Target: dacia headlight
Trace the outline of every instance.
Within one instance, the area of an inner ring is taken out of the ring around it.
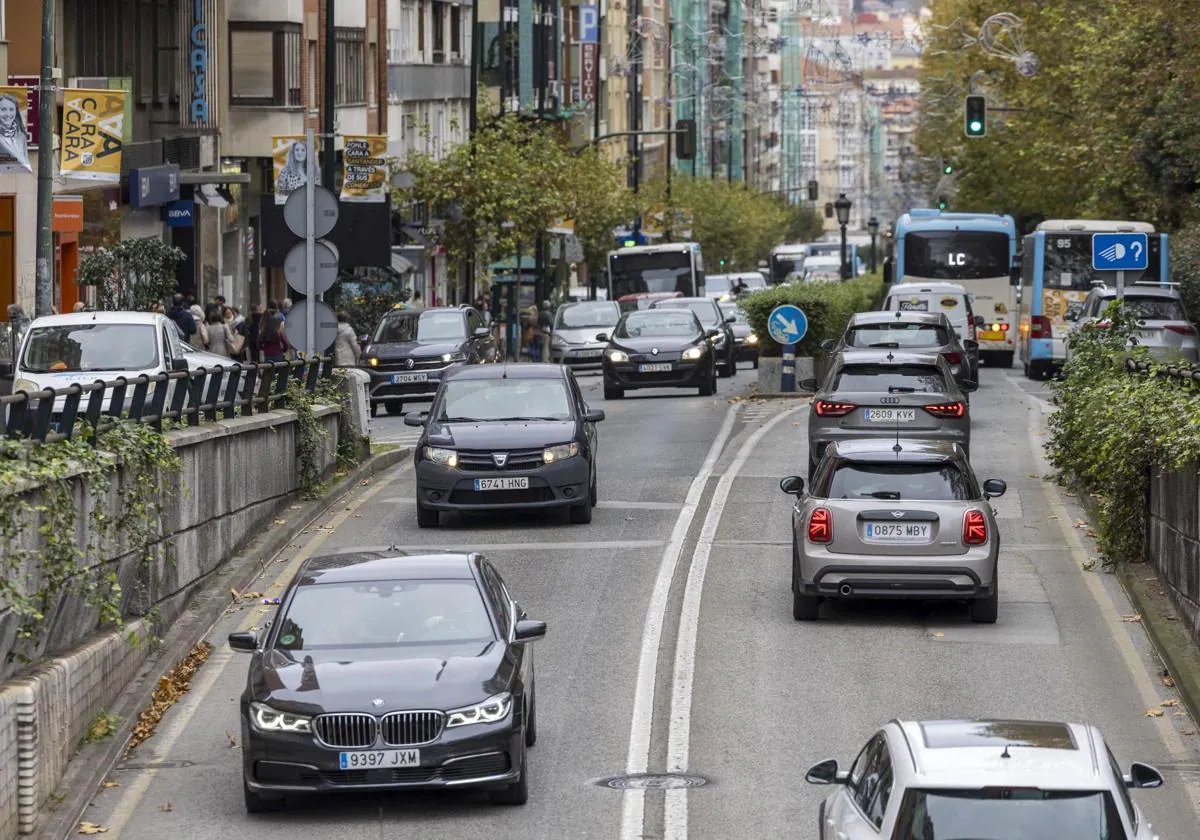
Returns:
[[[701,358],[703,354],[703,348],[699,347],[692,347],[682,352],[682,360],[687,361],[693,361]]]
[[[372,356],[368,358],[368,365],[373,368],[378,366],[379,362],[378,357]]]
[[[250,706],[250,716],[252,724],[258,731],[271,732],[311,733],[312,729],[310,717],[279,711],[263,703],[253,702]]]
[[[425,458],[432,462],[452,468],[456,468],[458,461],[456,451],[442,448],[425,446],[423,452]]]
[[[465,353],[459,352],[454,353],[447,353],[442,355],[442,361],[448,363],[465,361],[466,357]]]
[[[628,355],[623,351],[614,349],[606,350],[606,357],[612,362],[617,363],[628,362]]]
[[[579,448],[577,443],[566,444],[548,447],[543,451],[543,461],[547,464],[563,460],[578,455]]]
[[[447,714],[446,728],[483,723],[493,723],[504,720],[511,711],[512,703],[512,694],[505,692],[493,696],[478,704],[450,711]]]
[[[751,344],[757,344],[759,340],[757,335],[754,333],[750,333],[746,339],[746,343]]]

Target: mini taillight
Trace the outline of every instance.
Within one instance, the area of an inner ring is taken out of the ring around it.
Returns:
[[[953,365],[961,363],[961,354],[957,352],[951,352],[945,354],[946,362]]]
[[[964,416],[965,412],[965,407],[963,403],[958,401],[952,403],[928,405],[924,406],[924,409],[933,416],[941,418],[959,418]]]
[[[968,546],[981,545],[987,543],[987,526],[984,514],[978,510],[970,510],[965,514],[963,528],[963,544]],[[810,523],[810,536],[812,528]]]
[[[1170,324],[1165,326],[1165,329],[1172,332],[1183,335],[1192,335],[1196,332],[1192,326],[1184,324]]]
[[[832,402],[817,400],[814,407],[818,416],[830,416],[834,417],[843,416],[853,411],[856,407],[855,404]]]
[[[813,543],[826,544],[832,542],[832,521],[830,511],[826,508],[821,507],[813,510],[808,523],[808,540]]]

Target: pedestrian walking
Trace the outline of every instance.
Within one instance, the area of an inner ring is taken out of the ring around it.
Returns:
[[[199,304],[192,304],[189,311],[191,312],[195,326],[194,340],[188,342],[198,349],[203,349],[207,350],[209,342],[206,325],[207,317],[204,311]]]
[[[358,366],[362,352],[347,312],[339,311],[336,316],[338,323],[334,345],[334,364],[338,367],[349,367]]]
[[[193,334],[197,331],[194,317],[186,304],[183,294],[175,294],[172,299],[172,305],[167,313],[167,317],[174,322],[180,333],[181,339],[185,342],[189,342]]]
[[[260,351],[265,362],[280,362],[285,361],[287,353],[292,349],[286,335],[284,322],[277,309],[268,309],[260,324],[258,342]]]
[[[262,357],[259,345],[260,330],[263,317],[263,309],[258,303],[251,306],[250,315],[245,324],[246,336],[246,345],[248,360],[252,363],[257,364],[261,362]]]
[[[223,319],[219,310],[215,309],[210,310],[206,327],[208,343],[208,352],[233,359],[235,351],[240,351],[241,347],[233,330]]]

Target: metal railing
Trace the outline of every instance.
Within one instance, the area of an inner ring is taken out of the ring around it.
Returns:
[[[270,363],[222,366],[156,374],[89,383],[75,383],[62,389],[31,392],[19,391],[0,398],[0,429],[8,439],[26,439],[42,443],[70,439],[79,431],[78,420],[97,432],[104,421],[124,417],[162,430],[164,422],[178,422],[197,427],[203,420],[231,419],[273,409],[285,396],[290,382],[298,382],[311,393],[321,380],[332,377],[333,357],[313,358]]]
[[[1159,377],[1172,379],[1182,382],[1192,382],[1200,384],[1200,366],[1179,364],[1153,364],[1131,358],[1125,358],[1125,372],[1145,374],[1153,372]]]

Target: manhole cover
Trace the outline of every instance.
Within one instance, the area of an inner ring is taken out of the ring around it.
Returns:
[[[194,766],[194,762],[187,760],[168,760],[166,761],[134,762],[124,763],[115,768],[118,771],[135,771],[169,769],[176,769]]]
[[[701,776],[685,774],[647,774],[622,775],[607,777],[597,780],[595,784],[612,789],[623,790],[629,789],[638,790],[660,790],[704,787],[709,781]]]

